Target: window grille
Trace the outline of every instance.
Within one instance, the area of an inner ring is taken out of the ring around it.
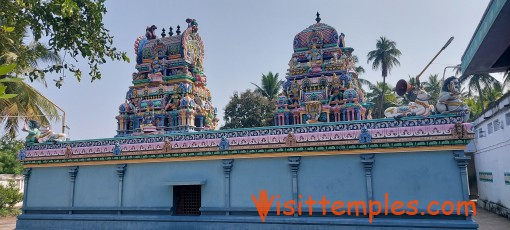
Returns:
[[[200,215],[201,199],[201,185],[187,185],[185,186],[174,186],[174,207],[176,215]]]

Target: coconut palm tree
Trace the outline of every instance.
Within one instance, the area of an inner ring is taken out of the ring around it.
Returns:
[[[382,85],[385,85],[386,81],[386,78],[393,68],[400,65],[400,63],[398,59],[401,55],[401,51],[396,48],[396,42],[389,40],[384,37],[380,37],[376,43],[376,49],[371,51],[367,55],[367,63],[372,62],[372,69],[376,70],[380,69],[382,74],[383,80]],[[385,88],[382,88],[381,96],[381,102],[379,105],[380,109],[379,110],[380,114],[381,112],[380,116],[382,116],[382,110],[384,102]]]
[[[3,129],[7,135],[13,138],[18,134],[18,129],[26,119],[31,119],[38,120],[41,124],[46,125],[50,123],[50,121],[58,121],[58,112],[54,105],[38,91],[26,82],[21,80],[22,81],[9,81],[2,83],[7,87],[5,91],[6,94],[17,94],[17,96],[6,99],[0,99],[0,124],[3,124]],[[29,48],[26,53],[30,53],[30,66],[20,67],[14,72],[21,76],[21,75],[37,68],[39,64],[47,63],[48,64],[52,64],[60,62],[60,57],[55,53],[49,51],[43,44],[37,43],[32,43],[25,47]],[[5,75],[3,79],[7,79]],[[41,82],[46,85],[44,81]]]
[[[279,74],[277,73],[273,75],[274,74],[270,71],[267,75],[263,74],[262,77],[261,82],[261,86],[258,85],[254,83],[250,83],[257,87],[255,91],[270,100],[272,100],[276,98],[284,81],[279,79]]]
[[[453,70],[455,74],[455,76],[457,76],[461,74],[462,74],[461,64],[456,64],[458,65],[453,66]]]
[[[439,79],[438,74],[431,74],[426,82],[423,83],[424,87],[425,90],[431,95],[430,102],[434,106],[437,102],[438,97],[441,91],[442,85],[442,80]]]
[[[483,90],[483,94],[485,99],[487,99],[487,106],[489,106],[493,103],[497,101],[502,95],[503,97],[503,86],[501,83],[497,82],[491,87],[485,87]]]
[[[360,66],[356,66],[355,69],[355,70],[358,74],[358,76],[365,73],[366,72],[364,68],[364,66],[363,68],[360,64]],[[357,65],[359,61],[358,57],[355,55],[353,55],[353,59],[355,64]]]
[[[491,88],[497,87],[501,87],[501,83],[499,81],[489,74],[485,73],[481,74],[476,74],[472,75],[462,76],[458,79],[461,84],[467,84],[468,90],[468,94],[471,95],[473,91],[476,91],[478,95],[478,101],[482,110],[482,112],[485,108],[485,106],[484,99],[485,101],[483,90],[487,87],[493,89]]]

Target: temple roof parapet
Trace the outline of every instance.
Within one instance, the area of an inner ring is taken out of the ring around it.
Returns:
[[[95,140],[69,141],[56,143],[36,144],[29,145],[21,151],[18,157],[25,164],[49,164],[54,163],[108,161],[159,158],[194,157],[218,156],[236,154],[271,153],[275,154],[309,150],[318,151],[387,151],[384,149],[407,148],[415,148],[457,146],[462,149],[473,136],[474,132],[472,123],[462,123],[462,116],[450,115],[433,115],[428,117],[407,117],[400,120],[390,119],[379,119],[360,121],[320,123],[296,125],[210,131],[151,135],[111,138]]]

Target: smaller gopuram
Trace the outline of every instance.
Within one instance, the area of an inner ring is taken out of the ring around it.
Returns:
[[[153,134],[164,134],[180,132],[207,130],[214,130],[217,124],[216,109],[212,104],[210,90],[206,87],[207,79],[203,72],[204,52],[204,46],[198,31],[198,24],[195,19],[187,19],[188,27],[181,33],[179,25],[174,33],[171,26],[167,37],[163,28],[159,39],[154,31],[158,28],[154,25],[147,27],[145,36],[139,37],[136,41],[134,47],[136,55],[136,71],[132,76],[132,84],[127,92],[125,102],[119,106],[117,137]]]
[[[344,33],[339,35],[335,28],[321,22],[320,14],[317,13],[316,23],[303,30],[295,36],[293,46],[294,52],[289,63],[289,67],[282,93],[276,99],[276,111],[274,117],[274,125],[284,125],[303,124],[321,122],[333,122],[371,119],[371,111],[372,103],[365,101],[364,94],[358,81],[358,74],[355,69],[355,58],[352,53],[354,49],[346,46]]]

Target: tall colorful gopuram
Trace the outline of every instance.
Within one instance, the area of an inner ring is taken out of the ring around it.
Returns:
[[[365,101],[364,94],[358,81],[358,74],[355,69],[355,58],[352,53],[354,49],[346,46],[343,32],[339,35],[335,28],[321,22],[320,14],[317,13],[316,23],[303,30],[295,36],[293,46],[294,52],[289,63],[289,67],[282,93],[278,97],[276,103],[276,112],[274,118],[274,125],[286,125],[322,122],[332,122],[370,119],[371,115],[369,109],[373,104]]]
[[[188,27],[181,33],[179,25],[174,36],[171,26],[167,37],[163,28],[160,39],[155,34],[156,26],[147,27],[145,36],[140,37],[135,41],[136,65],[136,71],[132,76],[132,83],[126,95],[126,101],[119,106],[119,114],[116,118],[118,122],[117,137],[125,136],[181,132],[205,130],[214,130],[217,124],[216,109],[211,102],[211,92],[206,88],[207,78],[203,73],[204,53],[204,46],[198,31],[198,24],[195,19],[187,19]]]

